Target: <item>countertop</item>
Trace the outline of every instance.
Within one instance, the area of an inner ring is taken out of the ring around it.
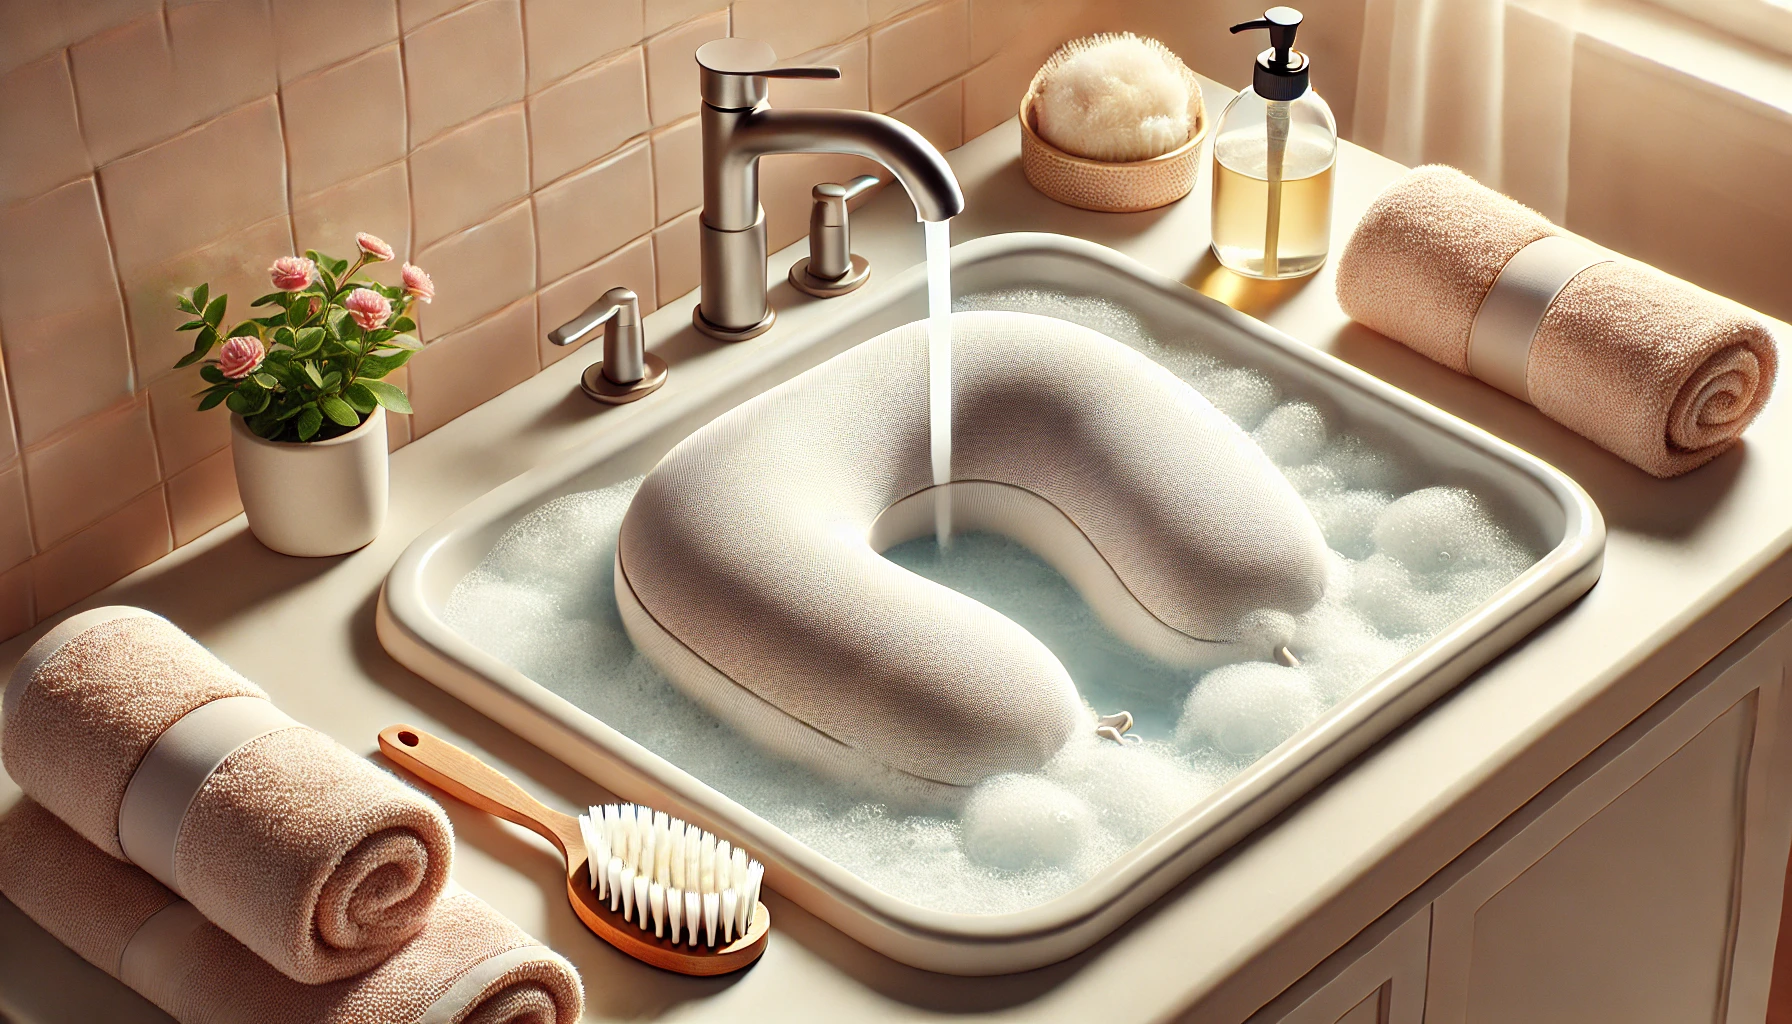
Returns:
[[[1538,455],[1579,481],[1603,511],[1610,531],[1603,579],[1588,595],[1281,816],[1092,949],[1063,963],[1007,978],[963,979],[913,970],[873,953],[774,894],[767,898],[777,924],[766,957],[749,971],[719,980],[674,977],[629,960],[586,932],[566,905],[556,856],[537,838],[444,799],[458,832],[456,879],[571,959],[585,978],[589,1020],[1066,1020],[1127,1024],[1193,1013],[1203,1020],[1240,1021],[1403,897],[1792,594],[1792,424],[1785,400],[1772,403],[1738,448],[1678,481],[1656,481],[1490,387],[1451,372],[1347,320],[1335,301],[1331,265],[1298,283],[1252,283],[1219,269],[1207,251],[1209,169],[1186,200],[1148,214],[1102,215],[1058,206],[1022,179],[1013,120],[950,154],[969,202],[952,226],[954,241],[1010,230],[1053,230],[1110,245]],[[476,496],[635,414],[630,407],[602,410],[576,392],[576,378],[596,351],[578,354],[393,454],[391,508],[385,531],[371,546],[344,558],[289,559],[261,548],[239,517],[71,609],[126,602],[161,612],[270,692],[286,712],[371,755],[378,729],[398,721],[423,726],[469,748],[564,810],[609,798],[599,787],[392,661],[374,637],[374,608],[381,579],[412,538]],[[167,1021],[160,1012],[68,951],[0,899],[0,1019],[23,1022]],[[755,342],[719,347],[688,327],[695,294],[672,301],[645,320],[650,344],[672,364],[670,390],[751,363]],[[855,244],[875,268],[867,295],[922,257],[922,236],[905,197],[890,189],[855,214]],[[1338,158],[1334,253],[1368,202],[1402,167],[1346,143]],[[781,283],[802,243],[771,259],[779,331],[800,331],[822,305]],[[54,620],[0,647],[0,667],[8,668]],[[0,807],[16,799],[17,787],[0,775]]]

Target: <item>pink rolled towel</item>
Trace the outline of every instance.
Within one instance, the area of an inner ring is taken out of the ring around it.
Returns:
[[[184,1024],[572,1024],[582,1013],[582,986],[572,967],[469,892],[451,892],[433,905],[417,934],[380,965],[356,977],[319,985],[302,985],[277,972],[148,875],[99,851],[41,806],[26,798],[0,817],[0,893],[87,961],[121,980]]]
[[[80,613],[46,634],[22,659],[5,693],[0,759],[22,790],[107,854],[137,864],[274,967],[299,982],[320,984],[374,968],[423,927],[450,874],[452,828],[439,806],[328,737],[277,712],[264,693],[166,620],[140,609],[115,607]]]
[[[1517,319],[1522,326],[1506,374],[1487,373],[1490,352],[1470,350],[1494,343],[1487,315],[1503,304],[1510,318],[1521,263],[1513,258],[1546,237],[1570,237],[1542,216],[1447,166],[1417,167],[1383,192],[1360,221],[1337,264],[1337,297],[1350,317],[1456,371],[1480,376],[1536,406],[1540,411],[1649,473],[1665,479],[1699,467],[1729,448],[1767,402],[1776,375],[1777,350],[1774,332],[1761,315],[1647,265],[1576,240],[1545,243],[1567,284],[1550,280],[1549,257],[1530,274],[1543,287],[1534,309],[1542,321]],[[1482,306],[1498,280],[1506,301]]]

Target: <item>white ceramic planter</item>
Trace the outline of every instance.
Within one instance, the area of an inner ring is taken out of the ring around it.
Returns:
[[[251,531],[267,548],[289,555],[313,557],[342,554],[361,548],[373,540],[383,526],[388,504],[388,446],[385,410],[377,407],[364,423],[349,433],[327,440],[308,443],[272,442],[253,434],[240,416],[232,416],[232,450],[238,489]]]

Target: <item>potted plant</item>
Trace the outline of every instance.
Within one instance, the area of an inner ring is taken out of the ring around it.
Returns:
[[[269,271],[276,290],[255,300],[251,307],[270,307],[268,315],[246,319],[226,329],[227,295],[211,296],[205,283],[178,299],[178,306],[193,317],[178,330],[198,332],[192,351],[175,363],[178,368],[202,362],[199,373],[208,386],[198,393],[200,411],[224,404],[232,414],[232,450],[238,488],[251,531],[268,548],[294,556],[338,555],[369,544],[383,525],[388,499],[386,410],[408,414],[412,409],[402,389],[382,379],[405,363],[419,347],[410,311],[414,301],[430,302],[435,290],[428,273],[407,263],[398,287],[353,278],[365,265],[394,259],[390,245],[365,232],[356,236],[357,258],[353,264],[312,251],[276,259]]]

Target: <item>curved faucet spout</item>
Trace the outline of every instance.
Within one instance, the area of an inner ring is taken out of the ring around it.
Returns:
[[[773,108],[762,105],[748,112],[715,112],[729,122],[726,131],[712,134],[726,140],[721,152],[705,155],[705,220],[713,229],[738,230],[752,226],[759,214],[757,161],[763,156],[781,153],[840,153],[864,156],[884,166],[902,183],[923,221],[937,222],[948,219],[963,211],[966,202],[955,176],[942,154],[912,127],[885,115],[856,110]]]
[[[759,161],[763,156],[781,153],[838,153],[864,156],[878,162],[901,181],[923,221],[942,222],[964,210],[965,198],[951,169],[940,152],[913,129],[886,115],[843,109],[771,109],[768,99],[769,78],[838,78],[838,69],[826,67],[778,67],[772,47],[752,40],[726,39],[708,42],[695,54],[700,70],[704,207],[698,224],[701,294],[692,319],[698,330],[721,341],[743,341],[769,330],[776,316],[767,299],[768,234],[759,196]]]

